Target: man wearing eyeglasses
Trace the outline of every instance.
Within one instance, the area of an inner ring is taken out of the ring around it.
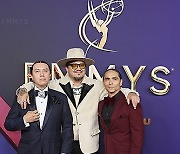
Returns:
[[[60,67],[65,67],[67,72],[65,76],[58,80],[52,80],[49,84],[50,88],[61,92],[67,95],[69,104],[71,111],[73,119],[73,131],[74,135],[73,150],[72,154],[80,154],[84,153],[86,154],[97,153],[99,146],[99,132],[100,134],[98,119],[98,102],[104,98],[107,93],[105,90],[101,81],[94,79],[92,79],[86,76],[86,68],[94,63],[94,59],[86,58],[82,49],[78,48],[72,48],[67,51],[67,58],[62,59],[57,62]],[[26,91],[32,89],[32,82],[24,85],[18,90],[19,100],[21,107],[25,107],[29,101],[28,96]],[[133,92],[126,88],[122,88],[121,90],[125,95],[127,99],[131,100],[135,107],[139,101],[139,97]]]

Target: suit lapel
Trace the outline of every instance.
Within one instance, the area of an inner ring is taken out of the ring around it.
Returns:
[[[64,85],[60,83],[59,84],[66,94],[71,101],[75,108],[77,108],[76,105],[75,99],[73,93],[70,83],[69,81],[68,83]],[[82,89],[80,98],[78,104],[80,104],[84,98],[94,85],[95,84],[90,85],[83,83],[83,88]]]
[[[112,120],[117,118],[119,114],[119,109],[122,108],[124,101],[126,101],[125,97],[122,93],[121,90],[119,93],[119,97],[116,101],[114,105],[115,105],[111,115],[111,118],[109,127],[108,128],[104,121],[102,116],[102,112],[105,101],[103,99],[102,103],[100,103],[99,107],[99,111],[101,119],[101,122],[103,126],[105,129],[105,130],[107,134],[110,129],[111,129],[112,125]]]
[[[124,95],[123,95],[121,91],[118,93],[120,94],[118,100],[116,100],[114,109],[112,113],[111,119],[116,118],[118,115],[119,117],[120,112],[118,111],[123,108],[122,107],[124,103],[125,100],[126,102],[126,99]]]
[[[69,81],[68,83],[64,85],[60,83],[59,84],[66,94],[71,101],[75,108],[76,108],[76,104],[75,100],[72,89]]]
[[[79,98],[79,103],[77,104],[80,104],[84,98],[94,85],[95,84],[90,85],[83,83],[83,87],[81,93],[80,100]]]
[[[52,111],[54,104],[54,100],[51,95],[51,91],[49,88],[48,93],[48,98],[46,110],[44,119],[42,129],[44,128]]]
[[[27,108],[31,111],[37,110],[36,101],[35,100],[34,89],[32,89],[29,93],[30,101],[30,105],[27,106]],[[34,122],[30,125],[34,125],[40,127],[40,121],[36,121],[38,122]]]
[[[104,129],[105,127],[105,132],[108,133],[108,128],[105,123],[103,119],[102,114],[103,107],[105,103],[104,99],[100,104],[99,102],[99,112],[101,123],[103,127]]]
[[[109,129],[111,129],[112,124],[112,120],[117,118],[118,117],[120,113],[119,110],[122,109],[124,102],[125,101],[126,101],[125,97],[120,90],[119,95],[120,93],[118,100],[116,100],[115,104],[113,105],[115,105],[113,110],[112,113],[110,122]]]
[[[37,109],[36,104],[34,93],[34,89],[29,92],[30,100],[30,105],[28,105],[29,109],[32,111]]]
[[[46,124],[51,113],[53,108],[53,104],[54,100],[51,95],[52,93],[52,92],[49,88],[48,91],[48,99],[47,104],[46,111],[45,115],[42,130]],[[28,109],[32,111],[37,110],[37,108],[34,94],[34,89],[29,92],[30,98],[30,100],[31,104],[26,107],[30,108]],[[38,122],[33,122],[32,125],[34,125],[38,127],[39,129],[40,127],[40,121],[36,121]]]

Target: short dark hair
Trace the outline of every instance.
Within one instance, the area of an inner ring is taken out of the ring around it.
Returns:
[[[51,69],[49,64],[47,62],[43,61],[36,61],[36,63],[35,61],[30,69],[30,74],[32,75],[33,68],[35,64],[40,63],[42,63],[47,64],[51,74]]]
[[[107,69],[103,74],[103,79],[104,81],[104,77],[106,73],[107,72],[111,70],[117,73],[120,79],[122,79],[122,75],[121,75],[120,71],[119,71],[116,69],[112,69],[114,68],[110,69]]]

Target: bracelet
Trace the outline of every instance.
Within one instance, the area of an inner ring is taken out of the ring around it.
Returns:
[[[17,96],[21,96],[25,94],[26,92],[27,94],[27,89],[25,88],[18,88],[16,92],[16,93]]]

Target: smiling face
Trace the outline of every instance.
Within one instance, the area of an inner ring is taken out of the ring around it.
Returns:
[[[115,95],[120,91],[120,87],[122,86],[122,79],[120,77],[119,73],[113,70],[109,70],[105,72],[103,79],[103,83],[105,87],[106,91],[107,90],[109,97],[113,97]]]
[[[75,83],[80,82],[78,83],[82,82],[82,81],[84,77],[86,72],[86,68],[85,68],[86,66],[84,62],[82,61],[75,61],[70,63],[69,63],[66,68],[66,70],[71,80]]]
[[[32,79],[36,87],[37,87],[42,90],[46,87],[50,79],[51,75],[49,67],[46,63],[35,63],[33,66],[31,76],[32,74]]]

